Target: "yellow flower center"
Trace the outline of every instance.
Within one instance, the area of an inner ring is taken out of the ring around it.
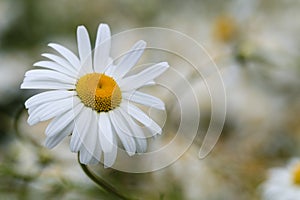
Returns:
[[[299,185],[300,185],[300,163],[298,163],[295,167],[293,171],[293,180],[294,184]]]
[[[122,98],[121,90],[118,85],[113,78],[103,74],[97,73],[91,73],[83,76],[79,79],[76,85],[76,91],[79,97],[85,106],[90,107],[98,112],[107,112],[115,108],[120,105]]]

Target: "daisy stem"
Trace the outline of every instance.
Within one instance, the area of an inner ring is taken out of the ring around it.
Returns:
[[[89,169],[87,165],[81,163],[79,159],[79,151],[78,153],[78,162],[80,165],[82,169],[88,177],[92,180],[99,186],[107,191],[112,193],[121,199],[126,200],[134,200],[130,198],[125,196],[118,191],[118,190],[101,178],[94,173]]]

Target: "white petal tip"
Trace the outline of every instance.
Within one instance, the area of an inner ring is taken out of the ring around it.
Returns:
[[[104,168],[110,168],[114,165],[116,158],[117,157],[110,157],[110,155],[106,155],[108,154],[104,155]]]
[[[46,141],[44,144],[45,147],[49,149],[52,149],[56,146]]]
[[[91,162],[90,161],[83,157],[80,157],[80,163],[87,165]]]
[[[104,23],[101,23],[99,26],[99,28],[109,28],[108,24]]]
[[[70,151],[73,153],[78,153],[78,151],[73,148],[70,147]]]
[[[83,25],[79,25],[77,28],[77,29],[84,28],[86,27]]]
[[[96,165],[100,162],[94,159],[92,159],[92,160],[86,163],[84,163],[82,164],[89,165]]]
[[[164,111],[165,110],[165,106],[163,105],[155,105],[157,106],[152,106],[155,108],[159,110],[163,110]]]
[[[108,25],[104,23],[101,23],[98,27],[98,34],[104,33],[108,33],[110,36],[110,29]]]
[[[75,144],[73,145],[70,144],[70,151],[74,153],[77,153],[79,150],[81,148],[76,145]],[[71,139],[72,141],[72,138]]]
[[[162,63],[158,63],[163,67],[169,68],[170,67],[168,63],[169,62],[160,62]]]
[[[52,55],[48,53],[42,53],[41,56],[47,58]],[[32,65],[35,66],[36,62],[35,64]],[[37,63],[39,63],[38,61]]]
[[[88,30],[84,27],[86,26],[81,25],[77,27],[77,34],[82,31],[86,32]]]
[[[146,48],[144,47],[148,44],[143,40],[140,40],[135,44],[141,47],[139,48]]]
[[[27,123],[31,126],[32,126],[38,123],[39,121],[39,119],[29,117],[27,121]]]
[[[71,145],[70,143],[70,151],[74,153],[77,153],[79,150],[81,148],[76,145]],[[71,139],[72,141],[72,138]]]
[[[128,152],[127,150],[127,154],[130,156],[131,156],[135,155],[135,152]]]
[[[111,168],[113,166],[114,162],[115,161],[112,162],[110,162],[112,161],[108,162],[104,160],[104,168]]]
[[[156,134],[161,135],[162,133],[162,129],[159,129],[155,130],[155,135],[158,135]]]
[[[141,148],[137,150],[136,154],[139,155],[141,155],[147,151],[147,146],[143,146],[145,147],[141,147]]]
[[[61,45],[58,44],[56,43],[48,43],[48,46],[52,48],[55,48]]]
[[[113,144],[106,147],[107,148],[102,149],[104,153],[110,153],[113,149],[112,145],[115,145]]]
[[[44,143],[43,144],[46,148],[51,149],[52,149],[58,145],[61,141],[61,138],[53,137],[46,137],[46,139]]]
[[[40,66],[41,61],[39,61],[33,64],[33,66],[36,66],[34,67]],[[42,54],[42,56],[43,56],[43,55]],[[26,74],[25,73],[25,75],[26,75]]]
[[[27,100],[24,104],[26,109],[28,109],[29,108],[28,103],[28,102]]]

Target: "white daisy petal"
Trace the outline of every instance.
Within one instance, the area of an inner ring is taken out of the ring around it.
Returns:
[[[114,135],[112,130],[111,123],[109,119],[108,113],[101,112],[99,116],[98,124],[99,128],[98,127],[99,134],[99,138],[102,149],[104,153],[112,151],[114,143],[113,144],[113,139]]]
[[[146,94],[138,91],[135,91],[131,93],[125,92],[122,95],[123,98],[133,102],[141,104],[147,106],[155,108],[160,110],[164,110],[165,108],[164,102],[162,101],[158,98],[151,95]]]
[[[86,165],[91,164],[89,165],[94,165],[98,163],[99,161],[94,157],[93,156],[87,149],[82,147],[82,150],[81,148],[79,156],[80,162]]]
[[[133,47],[127,52],[126,53],[118,64],[114,72],[113,71],[113,76],[115,79],[119,79],[126,75],[130,70],[138,61],[143,53],[146,46],[146,42],[141,40],[139,41],[133,45]]]
[[[91,127],[93,128],[90,130],[94,132],[94,137],[93,141],[95,144],[95,146],[93,150],[93,158],[94,158],[99,162],[101,160],[101,156],[102,150],[98,135],[98,120],[99,116],[97,112],[93,111],[93,114],[92,118],[93,122]]]
[[[85,165],[89,164],[89,163],[92,159],[92,154],[84,147],[86,146],[81,146],[80,153],[79,152],[79,157],[80,163],[85,164]]]
[[[99,138],[99,137],[95,139],[96,147],[94,150],[94,156],[99,162],[101,159],[102,153],[102,149],[101,144]],[[98,134],[97,135],[98,137]]]
[[[40,54],[44,57],[49,59],[53,62],[67,70],[69,73],[70,74],[75,75],[76,77],[77,73],[77,69],[76,71],[71,64],[65,59],[59,56],[53,54],[47,53],[42,53],[44,54]],[[49,68],[48,65],[44,65],[44,64],[42,65],[35,65],[33,66],[37,66]]]
[[[75,122],[75,124],[72,136],[71,137],[70,146],[70,150],[73,152],[78,152],[80,149],[83,143],[84,136],[86,135],[89,129],[89,125],[91,118],[91,117],[89,114],[89,108],[83,107],[81,111],[75,119],[74,124]]]
[[[141,127],[134,122],[129,114],[121,108],[120,111],[120,112],[126,120],[127,118],[127,123],[128,123],[133,135],[131,136],[135,138],[136,144],[136,149],[137,153],[142,153],[146,152],[147,146],[147,141],[142,129],[141,128]]]
[[[112,77],[114,72],[116,68],[116,65],[110,64],[112,65],[109,65],[104,73],[107,75]]]
[[[104,166],[106,167],[110,167],[114,164],[117,154],[117,145],[116,136],[111,125],[111,121],[110,121],[108,113],[100,113],[99,118],[99,129],[98,127],[99,134],[98,134],[101,147],[103,151],[104,157]]]
[[[105,168],[110,167],[113,165],[116,159],[117,155],[117,144],[116,137],[113,137],[113,143],[111,151],[107,152],[103,152],[104,154],[104,166]]]
[[[70,145],[70,151],[73,152],[77,153],[80,149],[82,145],[82,141],[80,137],[80,134],[77,129],[75,125],[74,124],[74,128],[71,136]]]
[[[72,131],[74,128],[74,123],[72,122],[70,123],[59,132],[59,134],[52,136],[46,137],[45,143],[44,145],[48,148],[53,148],[63,140],[66,136],[70,135]]]
[[[106,24],[100,24],[98,28],[96,41],[95,45],[94,58],[94,68],[95,72],[101,73],[104,72],[104,71],[109,63],[109,57],[111,45],[111,35],[109,26]]]
[[[62,99],[70,97],[75,95],[76,93],[75,91],[57,90],[53,91],[48,91],[37,94],[29,98],[25,103],[25,107],[27,108],[31,107],[48,102],[53,101],[60,99]]]
[[[45,131],[45,134],[50,137],[54,136],[58,134],[67,126],[74,121],[75,118],[79,113],[83,107],[83,106],[79,101],[76,106],[75,104],[74,107],[74,108],[56,117],[50,122]]]
[[[144,86],[152,86],[156,84],[155,81],[152,80],[144,84]]]
[[[95,144],[95,148],[93,152],[93,158],[95,158],[99,163],[101,159],[102,149],[101,144],[99,138],[98,122],[99,114],[95,112],[94,113],[93,120],[95,120],[94,122],[96,125],[95,130],[97,130],[96,134],[95,135],[96,137],[94,139]]]
[[[109,112],[110,117],[112,124],[124,147],[129,156],[130,155],[131,157],[136,151],[136,145],[134,140],[132,136],[131,130],[128,127],[124,121],[125,120],[121,115],[119,109],[117,111],[117,109],[112,112]]]
[[[169,66],[167,62],[161,62],[150,67],[135,75],[130,76],[123,79],[119,81],[119,85],[122,91],[128,91],[142,87],[150,81],[161,75]]]
[[[67,76],[71,77],[76,78],[76,73],[71,71],[56,63],[51,61],[40,61],[33,64],[33,66],[36,66],[46,68],[57,71],[58,72],[62,73]]]
[[[89,117],[90,117],[88,122],[90,123],[89,125],[89,129],[86,133],[86,135],[83,135],[83,143],[80,150],[80,155],[83,151],[84,152],[80,158],[83,159],[82,163],[88,163],[92,161],[94,156],[94,159],[96,159],[97,155],[94,155],[94,152],[96,148],[96,142],[95,142],[98,138],[97,117],[98,119],[96,112],[91,109],[87,109]]]
[[[41,110],[39,109],[45,110],[44,106],[45,107],[54,107],[59,108],[64,106],[59,104],[63,103],[65,104],[69,103],[71,105],[69,105],[71,108],[74,102],[76,104],[78,100],[78,98],[73,96],[68,96],[70,97],[63,98],[59,98],[55,99],[52,97],[53,100],[43,103],[32,106],[28,108],[28,109],[30,116],[32,112],[36,112],[36,110]],[[41,113],[40,117],[45,114]]]
[[[53,43],[51,43],[47,45],[54,49],[59,53],[67,60],[68,60],[73,67],[74,69],[78,70],[80,67],[80,62],[78,58],[73,52],[61,45]]]
[[[71,84],[63,83],[59,82],[47,81],[26,81],[24,80],[20,87],[22,89],[63,89],[70,90],[75,89],[75,85]]]
[[[41,119],[42,115],[46,114],[44,113],[47,112],[48,114],[48,110],[51,109],[56,109],[56,111],[60,113],[56,114],[59,115],[71,109],[69,108],[65,109],[62,111],[59,110],[59,103],[65,99],[60,99],[58,100],[41,104],[40,104],[36,106],[30,107],[28,110],[29,116],[27,121],[29,125],[33,125],[39,122],[44,121],[46,121]]]
[[[39,122],[44,121],[45,121],[61,114],[73,108],[73,98],[65,98],[67,99],[62,99],[50,102],[45,103],[37,106],[31,112],[28,119],[28,123],[31,125],[33,125]]]
[[[74,84],[78,81],[76,79],[56,71],[44,69],[33,69],[35,70],[30,70],[25,73],[25,77],[24,82],[25,80],[30,81],[55,81],[70,84]]]
[[[90,164],[97,164],[99,161],[94,157],[93,156],[93,152],[90,152],[87,147],[87,146],[82,145],[80,151],[80,162],[87,165]],[[96,144],[95,141],[94,143]]]
[[[68,86],[66,85],[70,86],[74,86],[74,84],[70,83],[65,82],[67,81],[61,80],[54,80],[54,76],[52,81],[51,78],[46,78],[49,80],[43,80],[43,78],[38,77],[34,77],[30,76],[32,77],[25,77],[23,81],[23,83],[31,83],[40,82],[49,83],[49,85],[52,85],[52,83],[55,85],[59,85],[54,83],[58,83]],[[43,87],[43,85],[40,86]],[[23,87],[22,89],[24,89]],[[59,87],[58,89],[60,89]],[[62,89],[64,89],[63,87]]]
[[[147,142],[146,138],[135,138],[136,144],[136,152],[139,153],[145,153],[147,149]]]
[[[71,63],[70,63],[65,59],[61,57],[54,54],[48,53],[47,53],[40,54],[44,57],[47,58],[60,65],[67,69],[72,70],[75,72],[74,68],[72,67]]]
[[[130,103],[126,104],[125,106],[125,104],[121,105],[123,109],[125,109],[132,117],[146,126],[152,133],[154,135],[158,133],[159,134],[161,134],[162,130],[160,126],[155,122],[141,110],[139,108],[135,106]]]
[[[98,135],[98,132],[95,133],[96,137],[94,141],[95,143],[95,148],[93,152],[93,156],[92,158],[93,160],[88,164],[98,164],[100,162],[102,153],[102,150]],[[94,160],[95,162],[92,161]]]
[[[79,26],[77,29],[77,36],[78,48],[79,56],[81,64],[82,70],[88,73],[92,73],[93,71],[92,64],[92,60],[91,45],[88,32],[86,28],[83,26]]]

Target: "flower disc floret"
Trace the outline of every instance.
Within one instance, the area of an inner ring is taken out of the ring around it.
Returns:
[[[114,79],[104,74],[98,73],[91,73],[83,76],[79,79],[76,85],[76,91],[78,96],[81,100],[85,106],[90,107],[98,112],[107,112],[119,106],[121,102],[122,98],[121,90],[118,85]]]

